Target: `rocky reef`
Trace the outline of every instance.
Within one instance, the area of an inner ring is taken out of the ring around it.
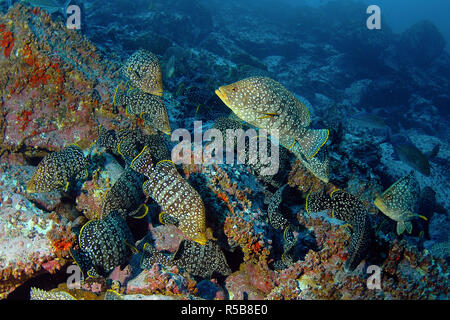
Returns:
[[[299,6],[273,9],[268,17],[250,2],[220,2],[220,12],[200,1],[135,1],[128,7],[116,7],[98,0],[84,1],[84,26],[81,31],[66,29],[61,16],[18,3],[0,14],[0,160],[0,299],[69,300],[242,299],[449,299],[449,162],[450,147],[447,109],[450,84],[450,58],[440,33],[431,22],[419,22],[398,36],[388,28],[379,33],[357,32],[364,6],[356,1],[342,6],[332,1],[317,8]],[[194,134],[194,121],[202,121],[204,129],[249,128],[235,117],[214,92],[220,86],[250,77],[269,77],[283,84],[307,111],[314,128],[329,128],[323,149],[329,161],[329,178],[318,178],[309,161],[281,146],[281,172],[270,179],[261,175],[258,167],[244,164],[198,163],[193,155],[191,163],[173,164],[170,155],[174,145],[169,132],[182,127]],[[414,169],[419,192],[414,211],[426,218],[412,220],[412,232],[396,233],[397,222],[380,212],[373,203],[379,194]],[[48,166],[53,171],[38,178],[39,168],[69,148],[77,153],[61,160],[72,165]],[[337,196],[342,190],[353,200],[334,206],[321,206]],[[73,266],[82,270],[82,276],[73,288],[68,280]],[[47,182],[48,190],[31,190],[30,181],[40,178]],[[378,289],[370,286],[373,265],[381,270]],[[325,199],[313,211],[307,199],[320,192]],[[144,80],[156,81],[157,91],[141,92]],[[130,59],[146,53],[152,60]],[[341,17],[325,24],[324,16]],[[371,239],[357,242],[361,234]],[[350,218],[352,212],[358,212],[358,219]],[[142,109],[131,109],[136,101]],[[113,238],[107,231],[115,230]]]

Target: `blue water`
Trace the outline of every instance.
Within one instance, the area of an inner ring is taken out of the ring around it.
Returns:
[[[449,49],[448,43],[450,43],[450,20],[449,16],[450,8],[450,1],[440,0],[362,0],[368,5],[377,5],[381,8],[382,14],[386,21],[393,30],[398,33],[402,32],[418,21],[424,20],[428,20],[434,23],[443,34],[447,42],[446,50]],[[304,4],[315,7],[318,7],[330,1],[331,0],[283,0],[283,2],[293,5]],[[342,3],[347,0],[345,0],[338,1]]]

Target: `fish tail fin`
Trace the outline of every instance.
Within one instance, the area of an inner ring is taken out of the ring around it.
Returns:
[[[305,129],[304,133],[296,139],[303,151],[306,158],[310,159],[314,157],[318,152],[323,145],[327,142],[329,135],[329,129]]]
[[[439,142],[438,144],[436,144],[430,152],[426,154],[426,156],[428,159],[432,159],[436,157],[439,152],[441,144],[440,146]]]
[[[151,174],[154,169],[152,158],[149,150],[147,146],[145,146],[142,150],[132,161],[130,165],[130,168],[134,170],[147,176]]]
[[[148,242],[146,242],[143,247],[143,252],[148,252],[150,254],[154,254],[158,253],[158,252],[154,246],[153,246]]]
[[[412,223],[409,221],[399,221],[397,224],[397,234],[400,235],[406,230],[410,235],[412,231]]]
[[[165,224],[171,225],[175,225],[177,228],[179,225],[179,221],[177,218],[170,215],[165,212],[161,212],[159,215],[159,222],[162,224],[167,225]]]

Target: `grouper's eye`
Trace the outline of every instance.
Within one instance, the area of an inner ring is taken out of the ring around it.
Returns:
[[[237,88],[236,87],[232,87],[231,90],[233,92],[237,92]]]

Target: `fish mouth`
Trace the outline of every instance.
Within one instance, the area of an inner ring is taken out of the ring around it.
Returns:
[[[381,200],[380,198],[376,198],[374,202],[374,204],[381,212],[385,213],[387,210],[386,206],[385,205]]]
[[[216,95],[224,102],[227,107],[229,107],[229,102],[227,97],[224,91],[222,91],[223,89],[223,87],[219,87],[219,88],[215,90]]]
[[[163,95],[163,90],[156,90],[151,93],[154,94],[154,95],[162,97]]]

